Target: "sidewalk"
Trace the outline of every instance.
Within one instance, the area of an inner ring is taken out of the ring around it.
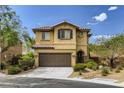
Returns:
[[[3,77],[8,76],[0,72],[0,77]]]
[[[124,82],[123,84],[117,83],[117,80],[110,79],[98,78],[88,79],[74,78],[66,78],[69,80],[74,80],[88,82],[95,83],[104,84],[111,85],[115,86],[124,87]]]
[[[124,87],[124,82],[122,82],[118,84],[121,86]]]

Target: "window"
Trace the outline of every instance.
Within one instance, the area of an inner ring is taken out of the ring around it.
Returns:
[[[58,38],[61,39],[71,39],[72,37],[72,30],[68,29],[62,29],[58,31]]]
[[[42,40],[50,40],[50,32],[42,32]]]
[[[83,34],[83,32],[80,32],[81,37]]]
[[[78,37],[83,37],[83,32],[79,32]]]

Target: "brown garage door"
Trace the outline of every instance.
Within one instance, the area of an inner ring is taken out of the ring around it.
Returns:
[[[39,56],[39,66],[44,67],[70,67],[71,65],[71,54],[69,53],[40,53]]]

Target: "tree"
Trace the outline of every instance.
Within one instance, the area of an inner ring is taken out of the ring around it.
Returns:
[[[32,47],[35,43],[35,39],[29,36],[30,35],[26,32],[25,32],[21,35],[24,37],[25,47],[26,47],[28,52],[32,49]]]
[[[98,55],[102,57],[106,57],[109,61],[111,67],[113,68],[114,66],[114,64],[116,57],[120,57],[118,56],[124,55],[124,34],[123,33],[112,37],[108,39],[104,38],[103,37],[98,39],[96,44],[95,44],[91,46],[90,45],[90,50],[92,47],[92,51],[93,51]]]
[[[103,41],[103,45],[105,48],[105,50],[106,48],[109,54],[108,59],[110,60],[110,64],[113,69],[114,65],[114,61],[116,58],[117,57],[122,56],[120,55],[124,55],[124,34],[121,34],[117,35],[113,37],[108,40],[107,39],[104,43]]]
[[[6,6],[0,5],[0,46],[2,50],[1,50],[2,52],[6,51],[9,47],[13,46],[21,42],[28,42],[26,41],[34,42],[32,41],[31,41],[31,37],[30,37],[28,33],[27,35],[27,29],[24,27],[23,27],[21,22],[19,18],[19,16],[17,16],[15,11],[14,11],[8,6]],[[29,46],[29,42],[27,45]]]
[[[9,47],[17,44],[18,42],[19,44],[19,32],[17,31],[20,27],[20,21],[16,15],[16,13],[15,12],[11,10],[12,9],[7,6],[2,6],[1,4],[0,9],[0,44],[1,50],[2,52],[6,51]]]

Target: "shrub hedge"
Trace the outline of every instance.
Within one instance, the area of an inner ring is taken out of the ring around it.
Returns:
[[[1,62],[0,65],[0,70],[4,70],[6,67],[5,62]]]
[[[12,66],[8,67],[7,71],[8,69],[8,74],[10,75],[14,75],[20,73],[21,72],[21,68],[18,66]]]
[[[20,60],[19,59],[19,63],[20,67],[24,70],[27,70],[33,68],[35,60],[34,59],[33,52],[32,54],[31,52],[27,54],[22,56]]]
[[[74,66],[74,71],[84,71],[86,67],[86,65],[81,63],[77,64]]]
[[[93,70],[97,70],[98,68],[98,64],[92,60],[89,60],[88,62],[87,60],[86,67]]]

